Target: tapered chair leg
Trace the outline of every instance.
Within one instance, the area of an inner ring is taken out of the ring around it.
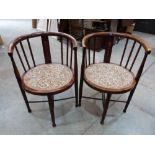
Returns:
[[[24,99],[29,113],[31,113],[31,108],[30,108],[28,100],[25,92],[23,91],[25,90],[22,90],[22,94]]]
[[[78,107],[78,80],[76,78],[75,85],[75,102],[76,102],[75,106]]]
[[[79,106],[81,106],[81,102],[83,89],[83,77],[82,75],[80,81],[79,94]]]
[[[20,89],[25,102],[28,112],[31,113],[31,109],[29,105],[29,103],[25,92],[21,87],[19,83],[19,87]]]
[[[129,105],[133,95],[135,91],[136,87],[132,90],[131,91],[130,93],[127,101],[123,111],[125,113]]]
[[[104,124],[105,117],[108,109],[111,96],[112,95],[108,93],[105,101],[103,112],[101,122],[101,124]]]
[[[56,127],[55,120],[54,107],[54,97],[55,96],[51,95],[46,96],[48,97],[48,100],[50,112],[52,121],[52,126],[55,127]]]
[[[102,93],[102,104],[104,110],[105,100],[105,93]]]

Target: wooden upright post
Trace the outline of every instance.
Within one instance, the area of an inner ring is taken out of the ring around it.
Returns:
[[[37,28],[37,19],[32,19],[32,28]]]
[[[1,37],[1,34],[0,36],[0,45],[3,45],[4,43]]]

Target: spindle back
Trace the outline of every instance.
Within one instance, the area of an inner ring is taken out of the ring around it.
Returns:
[[[122,66],[135,74],[136,79],[139,79],[144,66],[147,55],[151,52],[151,49],[149,45],[143,40],[139,37],[134,35],[131,35],[126,33],[122,33],[103,32],[99,32],[95,33],[89,34],[84,37],[82,41],[83,51],[83,66],[86,67],[90,65],[91,64],[98,63],[99,58],[100,60],[99,62],[112,63],[118,64]],[[102,42],[103,45],[98,46],[98,41]],[[103,51],[101,52],[98,51]],[[135,63],[138,62],[137,64]]]
[[[37,65],[45,63],[47,64],[50,63],[59,63],[67,66],[76,72],[77,68],[77,44],[75,39],[71,36],[67,34],[59,32],[40,32],[38,33],[34,33],[21,36],[17,38],[10,44],[9,51],[8,53],[11,59],[13,66],[14,70],[17,75],[18,76],[26,72]]]

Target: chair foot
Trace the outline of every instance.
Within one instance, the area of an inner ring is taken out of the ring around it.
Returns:
[[[81,107],[81,105],[82,95],[79,99],[79,103],[78,106]]]
[[[126,113],[126,109],[124,109],[123,112]]]
[[[82,96],[83,88],[83,83],[84,77],[83,79],[84,71],[82,70],[82,66],[81,68],[81,76],[79,90],[79,105],[77,106],[81,107]]]
[[[56,124],[52,124],[53,127],[56,127]]]
[[[47,94],[49,106],[52,122],[52,126],[55,127],[56,125],[55,120],[54,107],[54,96],[49,94],[48,96]]]
[[[110,99],[112,94],[108,93],[106,98],[104,107],[101,120],[101,124],[104,124],[105,117],[109,106]]]
[[[135,88],[133,90],[132,89],[130,93],[127,101],[123,111],[125,113],[126,112],[131,100],[133,95],[136,88],[136,85]]]
[[[31,113],[32,112],[31,109],[28,109],[28,112]]]
[[[80,105],[76,104],[75,107],[78,107]]]
[[[103,125],[104,125],[104,121],[101,121],[100,124]]]
[[[24,100],[27,108],[28,112],[31,113],[31,109],[29,103],[25,92],[20,85],[19,83],[19,86]]]

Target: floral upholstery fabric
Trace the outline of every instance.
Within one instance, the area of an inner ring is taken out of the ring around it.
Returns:
[[[66,85],[70,83],[73,79],[73,73],[69,67],[59,64],[44,64],[42,65],[38,65],[38,66],[31,69],[25,74],[23,76],[23,82],[26,87],[31,89],[33,90],[50,91],[48,92],[63,88]]]

